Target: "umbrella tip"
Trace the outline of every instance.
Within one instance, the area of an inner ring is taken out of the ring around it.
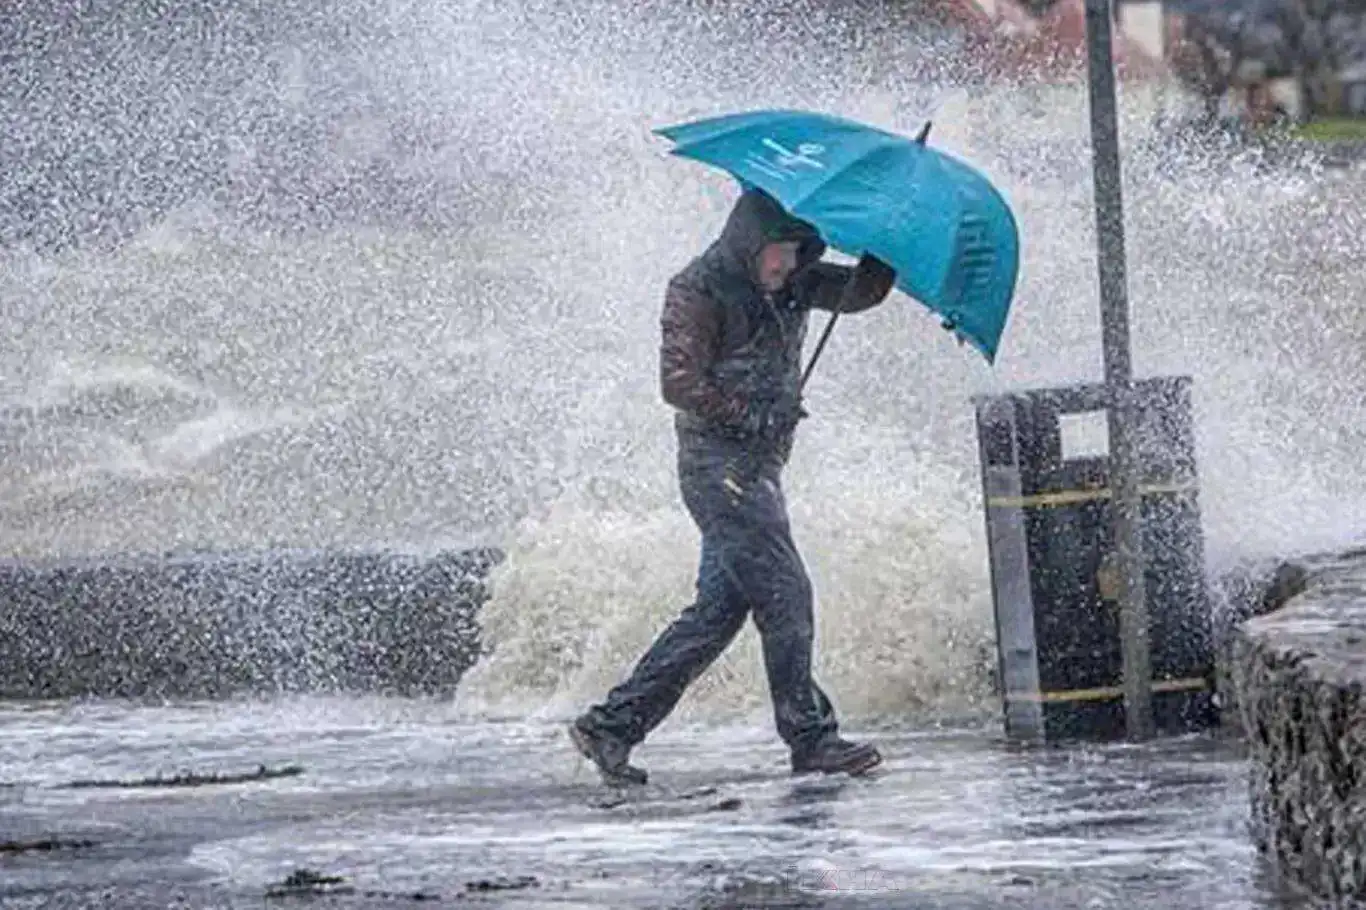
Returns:
[[[932,125],[932,121],[927,121],[917,136],[915,140],[918,144],[924,145],[928,138]]]

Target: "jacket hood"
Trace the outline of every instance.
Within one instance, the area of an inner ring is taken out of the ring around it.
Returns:
[[[797,263],[798,271],[819,260],[827,249],[813,225],[792,216],[772,197],[759,189],[748,189],[738,199],[712,249],[732,278],[743,277],[752,284],[756,282],[756,259],[763,246],[770,242],[800,241]]]

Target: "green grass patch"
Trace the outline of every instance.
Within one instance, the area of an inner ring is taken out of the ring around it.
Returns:
[[[1348,141],[1355,140],[1366,141],[1366,118],[1352,118],[1341,117],[1315,119],[1292,130],[1291,134],[1296,138],[1314,141]]]

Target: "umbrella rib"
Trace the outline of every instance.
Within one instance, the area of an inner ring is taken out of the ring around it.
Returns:
[[[874,155],[898,148],[892,144],[880,144],[862,152],[843,166],[840,170],[829,175],[800,195],[789,207],[793,214],[800,217],[797,211],[798,207],[804,204],[812,197],[825,188],[828,184],[847,172],[856,165],[867,160]]]

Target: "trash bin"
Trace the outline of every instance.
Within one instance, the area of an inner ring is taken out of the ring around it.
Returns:
[[[976,414],[1005,725],[1008,738],[1040,741],[1117,738],[1125,733],[1117,570],[1113,553],[1105,388],[1101,384],[1025,391],[974,398]],[[1213,699],[1214,660],[1209,599],[1205,583],[1189,377],[1160,377],[1135,382],[1135,442],[1140,488],[1154,724],[1160,732],[1185,732],[1215,725],[1218,719]]]

